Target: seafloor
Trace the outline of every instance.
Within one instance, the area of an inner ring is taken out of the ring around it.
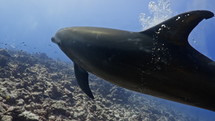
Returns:
[[[41,53],[31,54],[21,51],[15,51],[0,49],[0,117],[1,121],[75,121],[191,121],[196,120],[185,113],[178,111],[170,106],[165,105],[157,100],[141,94],[131,92],[108,83],[96,77],[91,75],[90,80],[90,86],[95,97],[94,101],[87,97],[79,88],[75,80],[73,67],[72,63],[68,63],[52,59]]]

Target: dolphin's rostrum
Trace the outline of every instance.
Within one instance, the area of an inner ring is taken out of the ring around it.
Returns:
[[[181,14],[176,16],[142,32],[132,32],[106,28],[86,27],[75,27],[60,29],[52,39],[53,42],[57,43],[63,52],[74,62],[75,74],[77,80],[80,87],[89,97],[94,98],[88,83],[88,72],[92,73],[102,78],[120,86],[128,89],[147,94],[195,106],[215,111],[215,65],[213,61],[200,53],[190,46],[187,39],[188,39],[189,34],[198,23],[204,19],[210,18],[214,16],[213,12],[202,10],[198,10]]]

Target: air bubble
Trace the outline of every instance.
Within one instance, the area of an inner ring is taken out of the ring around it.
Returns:
[[[197,44],[197,41],[195,40],[192,42],[195,44]]]
[[[180,17],[179,15],[176,20],[177,22],[180,18]]]
[[[164,24],[161,25],[162,28],[166,28],[166,25]]]

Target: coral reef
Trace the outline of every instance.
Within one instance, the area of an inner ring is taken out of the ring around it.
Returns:
[[[121,88],[108,83],[92,75],[90,77],[90,86],[96,99],[92,100],[85,95],[78,86],[75,80],[73,66],[73,64],[54,60],[41,53],[29,54],[25,52],[0,49],[0,119],[3,121],[76,121],[117,121],[115,120],[124,121],[175,121],[190,121],[194,119],[185,114],[177,111],[170,107],[164,105],[157,100],[153,99],[148,96],[138,94]]]

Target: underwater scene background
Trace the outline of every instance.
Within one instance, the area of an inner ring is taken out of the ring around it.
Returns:
[[[184,0],[127,0],[126,2],[123,0],[63,0],[59,1],[55,0],[16,0],[10,1],[4,0],[0,0],[0,120],[5,121],[44,121],[48,120],[53,121],[58,120],[71,121],[83,121],[87,120],[102,121],[110,120],[133,121],[215,121],[215,113],[211,111],[177,103],[170,101],[130,91],[107,82],[93,75],[90,75],[90,86],[95,97],[94,100],[89,99],[81,90],[78,86],[74,76],[73,64],[55,44],[51,42],[51,37],[55,34],[57,30],[64,27],[81,26],[91,26],[113,28],[131,31],[142,31],[177,14],[193,10],[209,10],[215,13],[214,1],[210,0],[192,0],[188,1]],[[190,44],[196,49],[215,61],[214,37],[215,17],[206,21],[202,21],[193,31],[189,37]]]

